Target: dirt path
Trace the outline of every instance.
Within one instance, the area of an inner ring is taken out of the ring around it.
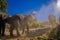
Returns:
[[[15,36],[11,37],[10,38],[8,30],[5,32],[6,36],[4,37],[0,37],[0,39],[2,39],[6,40],[4,39],[9,40],[23,40],[28,39],[34,37],[44,35],[42,34],[49,32],[47,31],[51,29],[49,28],[45,28],[41,29],[37,28],[35,31],[35,29],[31,29],[29,33],[28,32],[28,35],[26,31],[26,36],[25,37],[23,36],[24,37],[18,36],[16,36],[16,32],[15,30],[14,33]]]

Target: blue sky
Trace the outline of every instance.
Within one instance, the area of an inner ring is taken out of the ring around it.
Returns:
[[[8,11],[7,12],[9,15],[22,14],[26,15],[31,13],[31,12],[33,9],[36,14],[35,17],[36,15],[37,20],[43,22],[43,21],[47,21],[48,19],[49,14],[52,13],[56,13],[54,8],[56,1],[57,0],[7,0],[8,4]]]

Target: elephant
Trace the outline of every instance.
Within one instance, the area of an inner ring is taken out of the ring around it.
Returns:
[[[10,32],[10,36],[13,36],[13,30],[16,29],[17,35],[20,35],[20,31],[22,28],[22,34],[24,34],[26,30],[24,29],[27,29],[27,33],[29,33],[29,24],[32,20],[32,18],[33,20],[32,15],[20,15],[22,14],[18,15],[19,14],[12,16],[9,15],[5,18],[6,22],[6,23],[10,24],[10,29],[9,27]]]
[[[18,36],[21,34],[19,33],[20,27],[20,22],[21,20],[19,16],[15,15],[10,17],[9,16],[5,18],[6,23],[10,24],[10,29],[9,27],[10,35],[11,36],[13,36],[13,31],[15,28]]]

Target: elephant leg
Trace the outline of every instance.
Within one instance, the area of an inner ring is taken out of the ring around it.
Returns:
[[[27,26],[27,35],[29,32],[29,26],[27,24],[26,28]]]
[[[13,36],[13,30],[10,30],[10,36]]]
[[[22,30],[22,34],[25,34],[25,27],[26,27],[25,23],[23,23]]]
[[[10,27],[10,36],[13,36],[13,29],[14,28]]]
[[[20,26],[19,19],[16,23],[15,28],[16,26],[17,35],[20,36],[20,32],[19,34],[20,28]]]
[[[22,30],[22,34],[24,34],[25,33],[25,29],[23,28]]]
[[[20,36],[18,28],[16,28],[17,35]]]

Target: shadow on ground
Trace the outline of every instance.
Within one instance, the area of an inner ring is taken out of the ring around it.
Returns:
[[[4,38],[7,39],[14,39],[19,37],[21,36],[14,36],[6,35],[4,36],[0,36],[0,39]]]
[[[32,31],[30,31],[27,35],[27,31],[26,34],[25,38],[26,37],[34,37],[44,35],[42,34],[49,32],[47,31],[51,29],[49,28],[43,28],[45,29],[40,29]],[[3,38],[7,39],[11,39],[22,38],[21,36],[15,36],[5,35],[4,37],[0,36],[0,39],[5,39]]]
[[[43,28],[45,29],[40,29],[32,31],[29,32],[29,35],[26,31],[26,36],[29,37],[33,37],[40,36],[46,33],[48,33],[48,31],[52,28]]]

